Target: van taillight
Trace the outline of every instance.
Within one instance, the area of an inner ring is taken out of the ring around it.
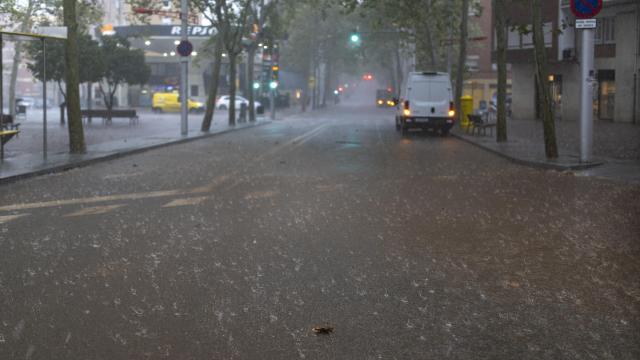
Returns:
[[[409,100],[406,100],[404,103],[404,108],[405,110],[409,110],[410,108],[410,104]]]
[[[455,109],[455,107],[454,102],[450,102],[449,109],[450,111],[454,111]]]

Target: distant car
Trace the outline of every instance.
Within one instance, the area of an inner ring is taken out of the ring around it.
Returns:
[[[22,97],[16,99],[16,105],[19,106],[24,106],[27,108],[31,108],[35,107],[36,102],[34,98],[32,97]]]
[[[453,126],[455,122],[455,110],[453,100],[452,87],[449,73],[435,72],[411,72],[408,77],[405,84],[401,90],[401,97],[395,121],[396,126],[396,130],[401,131],[403,135],[408,134],[409,129],[415,128],[428,129],[438,131],[444,136],[448,135],[449,131]]]
[[[155,112],[179,112],[181,108],[181,103],[179,94],[174,92],[158,92],[153,94],[152,101],[152,110]],[[192,99],[188,99],[188,108],[189,112],[205,112],[204,104],[200,102],[194,101]]]
[[[389,89],[380,89],[376,91],[376,105],[379,107],[392,107],[396,106],[396,103],[394,97],[392,93]]]
[[[216,104],[216,108],[222,110],[228,110],[230,106],[229,107],[230,97],[227,95],[221,96],[218,100]],[[236,95],[235,102],[235,108],[240,109],[242,104],[249,105],[249,100],[241,96]],[[254,107],[257,112],[262,108],[261,102],[254,101]]]

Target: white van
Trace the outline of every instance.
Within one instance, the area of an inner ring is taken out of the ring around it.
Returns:
[[[408,75],[404,86],[402,87],[395,121],[396,125],[396,130],[401,131],[403,135],[407,134],[410,128],[415,128],[427,129],[438,131],[444,136],[448,134],[455,122],[455,114],[451,82],[449,74],[440,72],[413,72]]]

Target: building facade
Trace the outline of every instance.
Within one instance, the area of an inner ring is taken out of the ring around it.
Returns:
[[[497,92],[497,67],[492,57],[492,53],[493,15],[492,0],[472,0],[471,4],[469,17],[470,21],[470,40],[468,44],[468,52],[466,66],[471,76],[465,81],[463,94],[473,97],[474,109],[480,108],[483,101],[487,106]],[[511,81],[509,72],[508,77],[508,92],[510,92]]]
[[[605,0],[603,9],[597,17],[598,25],[595,38],[595,58],[596,84],[594,88],[593,101],[594,119],[619,122],[636,123],[640,121],[639,114],[640,32],[640,0]],[[579,121],[581,80],[580,75],[581,31],[574,28],[575,18],[571,12],[569,0],[543,0],[544,37],[549,63],[549,76],[546,80],[551,90],[555,117],[560,120]],[[532,35],[514,29],[514,25],[530,26],[531,18],[527,3],[515,1],[509,4],[508,11],[509,28],[507,58],[512,67],[513,95],[512,111],[515,119],[528,119],[539,118],[539,105],[535,74]]]

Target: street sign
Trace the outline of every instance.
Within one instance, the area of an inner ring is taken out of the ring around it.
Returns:
[[[575,24],[575,28],[578,29],[595,29],[597,26],[597,20],[595,19],[577,19]]]
[[[190,56],[193,51],[193,47],[192,43],[187,40],[182,40],[177,47],[177,53],[181,56],[185,57]]]
[[[579,19],[589,19],[594,17],[602,10],[603,4],[603,0],[570,0],[571,10],[575,16]]]

